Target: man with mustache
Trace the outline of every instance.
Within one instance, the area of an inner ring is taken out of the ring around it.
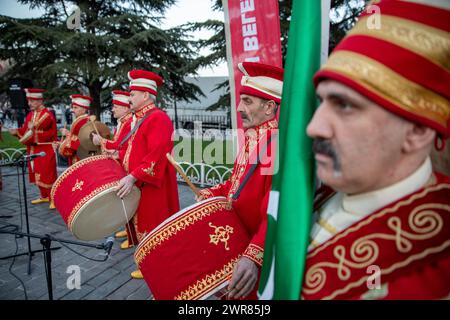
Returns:
[[[114,118],[116,118],[118,123],[112,140],[105,139],[95,133],[92,140],[95,145],[101,146],[102,152],[111,156],[116,159],[120,158],[119,153],[123,153],[126,152],[128,142],[125,138],[131,129],[132,116],[129,98],[130,95],[128,91],[112,90],[112,103],[113,105],[112,110]],[[120,246],[121,249],[127,249],[132,247],[137,243],[137,239],[133,227],[131,223],[127,223],[125,230],[116,233],[115,237],[120,238],[127,237],[127,240],[123,241]]]
[[[313,148],[317,165],[317,174],[324,186],[315,205],[315,215],[301,298],[310,299],[441,299],[450,296],[450,178],[433,170],[429,155],[433,147],[442,148],[449,135],[450,115],[449,65],[450,49],[450,9],[413,2],[385,0],[377,2],[379,17],[364,11],[356,25],[334,50],[327,62],[315,76],[314,81],[320,104],[307,128],[307,134],[314,139]],[[373,28],[370,22],[377,18],[381,18],[380,28]]]
[[[260,63],[244,62],[239,64],[240,71],[244,74],[241,81],[240,102],[237,110],[241,115],[245,139],[236,159],[231,177],[225,183],[200,191],[202,196],[196,200],[201,200],[216,196],[223,196],[227,198],[251,237],[250,243],[240,259],[235,265],[228,289],[229,291],[228,297],[234,299],[245,298],[256,299],[256,292],[260,269],[262,265],[267,219],[267,212],[268,198],[271,187],[273,168],[272,150],[276,150],[272,144],[275,139],[274,134],[278,128],[276,114],[281,102],[283,74],[283,69]],[[256,164],[255,170],[251,173],[252,164]],[[255,159],[262,154],[260,163]]]
[[[130,104],[133,115],[128,144],[125,152],[119,152],[120,160],[128,175],[120,180],[117,195],[121,198],[129,194],[134,184],[141,190],[141,196],[139,205],[133,218],[134,227],[138,242],[142,240],[145,236],[163,221],[179,210],[179,202],[175,168],[167,161],[166,154],[171,153],[173,146],[172,136],[173,132],[173,125],[167,114],[155,105],[156,96],[163,80],[160,76],[152,72],[144,70],[133,70],[128,73],[130,97]],[[144,279],[140,269],[131,273],[132,278]]]

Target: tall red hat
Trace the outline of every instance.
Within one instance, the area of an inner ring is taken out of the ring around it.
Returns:
[[[314,77],[316,87],[321,80],[331,79],[345,84],[391,112],[407,119],[433,128],[444,138],[449,137],[450,115],[450,6],[443,8],[424,1],[383,0],[374,2],[364,12],[355,26],[334,50],[327,61]]]
[[[125,107],[130,108],[130,104],[129,97],[130,96],[129,92],[125,91],[115,90],[113,91],[112,92],[113,96],[112,101],[113,104],[118,105]]]
[[[269,100],[273,100],[280,105],[281,101],[284,70],[281,68],[261,63],[251,62],[243,62],[238,64],[239,70],[244,74],[241,80],[241,85],[240,94],[247,94]]]
[[[156,74],[152,72],[144,70],[133,70],[128,73],[128,77],[130,81],[129,91],[135,90],[140,91],[145,91],[150,93],[156,96],[157,94],[157,88],[163,84],[163,78]]]
[[[85,109],[89,109],[90,107],[90,105],[93,99],[89,96],[86,96],[78,94],[75,94],[70,96],[71,100],[72,98],[72,105],[74,105]]]
[[[44,89],[34,88],[28,88],[24,89],[26,93],[26,99],[29,100],[43,100],[43,94],[45,91]]]

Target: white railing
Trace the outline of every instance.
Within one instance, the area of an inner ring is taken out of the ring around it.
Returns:
[[[230,176],[233,169],[222,165],[215,166],[211,165],[202,163],[196,163],[180,162],[179,164],[188,178],[195,184],[199,185],[200,187],[211,186],[225,182]],[[181,176],[177,172],[177,180],[180,182],[184,182]]]
[[[26,154],[26,149],[24,148],[18,148],[20,149],[14,148],[3,148],[5,149],[0,149],[0,165],[11,163],[16,159]]]
[[[232,168],[226,166],[220,165],[215,166],[202,163],[196,163],[180,162],[179,164],[183,171],[193,183],[199,185],[200,187],[211,186],[225,182],[230,176],[232,172]],[[18,149],[14,148],[6,148],[4,149],[0,149],[0,164],[7,164],[12,162],[19,157],[26,154],[26,149],[22,148]],[[183,178],[177,173],[177,180],[180,182],[184,182]]]

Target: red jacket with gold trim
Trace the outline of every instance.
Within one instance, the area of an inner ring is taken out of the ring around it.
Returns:
[[[435,182],[380,209],[342,231],[308,253],[302,292],[302,298],[307,299],[437,299],[448,298],[450,293],[450,178],[435,172]]]
[[[120,159],[126,171],[132,175],[137,179],[136,186],[140,188],[141,192],[140,202],[136,213],[134,219],[137,236],[140,241],[145,235],[170,216],[179,210],[178,190],[176,178],[176,171],[166,158],[166,154],[171,152],[173,147],[172,135],[174,129],[171,121],[167,114],[152,104],[142,108],[135,113],[135,120],[134,125],[137,125],[141,119],[148,115],[137,130],[131,135],[125,154],[119,152]]]
[[[62,142],[59,148],[59,153],[63,156],[67,157],[69,161],[69,166],[80,160],[76,155],[76,153],[80,144],[78,137],[79,132],[82,127],[89,121],[89,115],[85,114],[76,118],[72,125],[69,133]]]
[[[19,138],[26,136],[29,136],[21,142],[27,146],[27,154],[33,154],[41,152],[45,152],[46,156],[36,158],[28,164],[30,182],[35,183],[39,186],[45,188],[50,189],[57,177],[56,168],[56,160],[55,153],[51,144],[41,145],[39,143],[57,141],[57,135],[56,120],[53,115],[48,109],[42,107],[37,110],[29,112],[22,127],[17,130]],[[33,128],[29,130],[31,123]]]
[[[119,124],[116,128],[114,132],[114,136],[112,140],[108,140],[106,139],[102,140],[102,150],[118,150],[119,146],[122,141],[131,130],[132,113],[128,113],[119,119]],[[127,151],[126,150],[129,140],[129,138],[119,149]]]
[[[249,258],[259,266],[262,266],[267,219],[267,210],[269,194],[271,189],[273,169],[273,162],[274,156],[271,151],[275,152],[275,138],[272,139],[268,145],[269,139],[278,129],[278,122],[274,119],[260,125],[260,126],[246,130],[244,143],[239,152],[235,162],[231,177],[224,183],[220,184],[208,189],[204,189],[200,191],[204,198],[208,198],[218,196],[224,196],[231,202],[233,208],[251,237],[251,241],[243,255]],[[256,161],[258,154],[262,155],[261,160],[237,199],[232,201],[232,198],[245,178],[251,167]]]

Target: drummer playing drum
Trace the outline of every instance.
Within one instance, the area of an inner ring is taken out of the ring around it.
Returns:
[[[94,144],[101,147],[103,153],[111,156],[116,159],[120,159],[119,152],[123,153],[126,151],[129,139],[125,141],[123,140],[131,130],[132,115],[130,107],[129,92],[124,91],[114,90],[112,93],[112,102],[113,106],[112,109],[113,115],[117,120],[118,124],[114,132],[114,136],[112,140],[107,140],[96,134],[93,134],[92,140]],[[130,230],[131,226],[127,225],[126,230],[117,232],[115,235],[116,238],[121,238],[125,237],[129,238],[121,243],[121,249],[127,249],[133,247],[133,243],[137,243],[137,239],[135,238],[134,233]]]
[[[276,114],[281,102],[283,74],[283,69],[265,64],[249,62],[243,62],[238,66],[243,75],[241,82],[240,101],[237,110],[241,116],[245,138],[235,162],[231,178],[224,183],[200,191],[201,196],[197,197],[197,201],[217,196],[222,196],[226,197],[250,235],[251,239],[250,243],[234,267],[233,274],[228,288],[229,292],[228,297],[235,299],[243,298],[256,299],[256,290],[262,263],[267,220],[267,208],[272,179],[272,164],[274,159],[264,156],[273,154],[275,148],[274,143],[276,139],[273,135],[277,131],[278,125]],[[256,163],[256,169],[252,174],[250,168]],[[260,162],[256,161],[257,156],[262,156]],[[245,187],[239,188],[246,179]]]
[[[172,122],[165,112],[156,107],[155,103],[158,87],[162,85],[163,79],[155,73],[143,70],[133,70],[128,73],[130,81],[130,103],[133,113],[133,119],[131,125],[131,133],[126,151],[120,159],[128,175],[120,180],[117,193],[119,197],[125,197],[135,184],[140,190],[141,196],[138,208],[133,218],[138,240],[142,239],[159,224],[179,210],[178,190],[175,169],[168,162],[166,154],[172,152],[173,145],[172,136],[174,130]],[[143,279],[140,269],[132,272],[131,277]]]
[[[59,154],[67,158],[70,166],[80,160],[77,156],[77,151],[81,141],[77,138],[81,128],[89,121],[89,117],[88,112],[92,102],[92,98],[88,96],[84,96],[80,94],[74,94],[70,96],[71,101],[72,99],[71,108],[72,112],[75,116],[75,120],[70,128],[70,131],[63,127],[60,131],[63,137],[62,142],[55,143],[54,147],[58,148]]]

